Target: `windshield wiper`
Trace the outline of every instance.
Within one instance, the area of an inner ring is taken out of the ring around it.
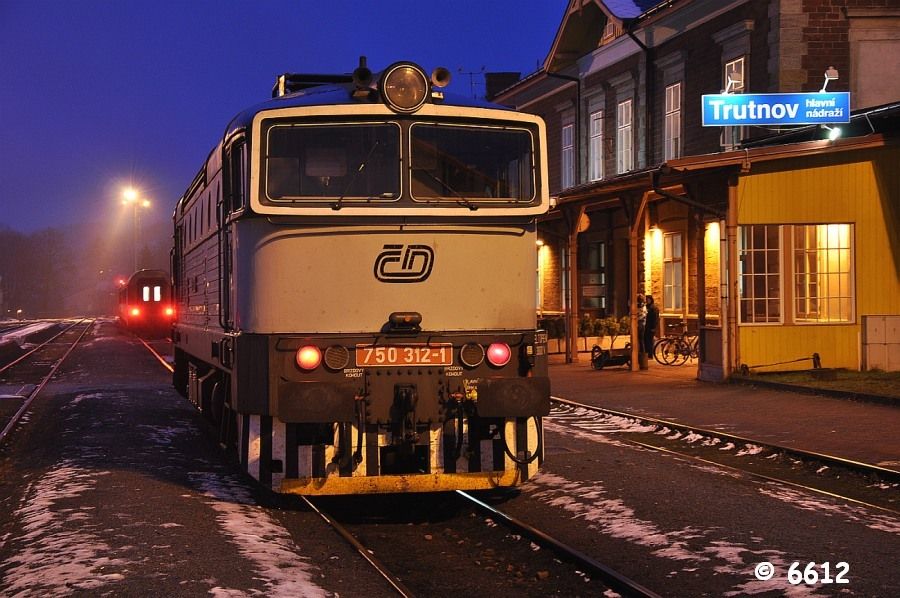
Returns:
[[[472,211],[478,210],[478,206],[474,205],[471,201],[453,188],[447,183],[437,176],[426,169],[418,169],[419,171],[424,173],[433,180],[445,188],[457,198],[456,203],[465,207]]]
[[[380,140],[375,140],[365,159],[360,163],[357,169],[353,174],[348,182],[345,186],[336,203],[332,204],[331,208],[336,211],[341,209],[344,198],[361,172],[364,170],[371,159],[376,149],[380,144]]]

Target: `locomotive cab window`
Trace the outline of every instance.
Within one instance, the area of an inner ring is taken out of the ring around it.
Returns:
[[[529,131],[522,129],[454,125],[416,124],[411,127],[411,185],[413,200],[430,202],[441,200],[457,203],[462,199],[476,203],[488,202],[529,203],[535,199],[533,138]]]
[[[361,124],[274,125],[268,130],[265,163],[265,195],[272,202],[341,199],[348,203],[356,201],[371,202],[396,200],[400,194],[399,126],[393,124]]]

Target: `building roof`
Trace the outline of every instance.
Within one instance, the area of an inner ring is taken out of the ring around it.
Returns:
[[[606,7],[608,14],[621,20],[638,18],[657,6],[668,3],[657,0],[607,0],[598,2],[601,5]]]
[[[618,23],[622,27],[634,27],[635,23],[647,18],[652,14],[675,3],[680,0],[569,0],[556,34],[542,66],[537,72],[525,77],[524,81],[542,73],[559,72],[593,51],[600,45],[606,25],[610,22]],[[497,91],[498,96],[519,85],[515,84],[506,89]]]

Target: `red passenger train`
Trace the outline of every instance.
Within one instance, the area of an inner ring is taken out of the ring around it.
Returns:
[[[161,270],[142,269],[133,274],[125,285],[119,290],[119,322],[127,329],[142,334],[153,336],[169,336],[175,315],[175,311],[172,299],[172,289],[169,274]]]

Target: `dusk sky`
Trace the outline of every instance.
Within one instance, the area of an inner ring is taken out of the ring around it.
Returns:
[[[472,94],[469,71],[535,71],[548,53],[567,0],[454,0],[450,2],[275,0],[0,0],[0,224],[24,233],[74,222],[97,222],[121,214],[121,190],[131,183],[153,204],[147,220],[169,219],[175,204],[233,116],[246,107],[269,98],[276,75],[286,72],[346,73],[357,67],[359,55],[367,55],[369,68],[377,72],[397,60],[413,60],[429,70],[442,65],[454,74],[449,92]],[[483,94],[483,79],[478,75],[476,93]]]

